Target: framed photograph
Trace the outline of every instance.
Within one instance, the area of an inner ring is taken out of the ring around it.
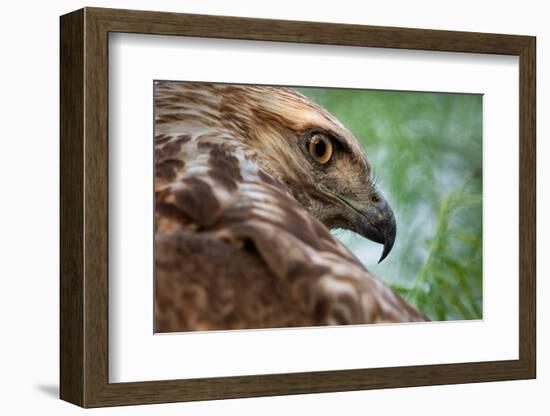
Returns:
[[[536,378],[535,231],[535,37],[91,8],[61,16],[61,213],[60,398],[83,407],[93,407]]]

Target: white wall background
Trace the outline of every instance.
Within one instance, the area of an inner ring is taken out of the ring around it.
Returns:
[[[333,2],[284,0],[266,2],[238,0],[222,2],[213,0],[173,1],[166,0],[82,1],[56,0],[45,2],[20,0],[12,4],[6,1],[0,15],[1,44],[0,135],[0,181],[2,200],[0,207],[0,274],[2,281],[0,296],[0,320],[2,327],[0,350],[0,408],[3,414],[77,414],[83,410],[58,400],[58,86],[58,16],[83,6],[95,6],[304,20],[537,35],[538,39],[538,223],[538,305],[539,355],[537,380],[329,394],[324,394],[133,407],[86,411],[90,414],[185,414],[202,415],[225,414],[351,414],[395,414],[401,411],[415,415],[516,414],[545,415],[549,413],[550,365],[544,350],[549,344],[548,318],[550,309],[542,303],[550,300],[549,285],[542,281],[549,262],[543,258],[543,248],[550,235],[549,225],[542,217],[542,212],[550,206],[548,195],[543,193],[543,185],[550,172],[543,165],[550,162],[550,147],[544,140],[543,119],[550,90],[545,63],[550,55],[550,33],[544,1],[526,0],[520,2],[463,0],[456,2],[412,1],[362,2],[351,0]]]

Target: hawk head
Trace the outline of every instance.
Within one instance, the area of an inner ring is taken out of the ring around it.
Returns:
[[[380,261],[388,255],[394,243],[396,232],[396,225],[393,211],[374,183],[371,167],[366,155],[354,136],[331,114],[295,90],[281,87],[186,83],[183,90],[172,90],[169,84],[157,94],[157,99],[167,113],[157,115],[157,125],[161,130],[164,119],[177,129],[178,119],[169,118],[171,111],[175,110],[189,133],[195,136],[205,136],[205,132],[217,131],[217,136],[225,136],[225,145],[235,145],[232,154],[243,154],[240,164],[241,171],[246,161],[252,162],[281,184],[315,217],[330,229],[337,228],[348,229],[384,246]]]
[[[353,231],[368,239],[384,245],[381,261],[388,255],[394,243],[396,232],[396,225],[393,211],[374,183],[371,167],[366,155],[356,139],[338,120],[325,110],[293,89],[276,87],[251,87],[227,86],[227,95],[220,108],[224,118],[233,113],[233,124],[241,130],[250,155],[272,175],[285,185],[295,198],[330,229],[341,228]]]

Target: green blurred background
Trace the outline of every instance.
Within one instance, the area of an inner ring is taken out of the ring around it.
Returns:
[[[397,236],[393,251],[381,264],[376,264],[383,248],[349,231],[337,230],[332,232],[347,245],[369,270],[388,283],[403,296],[434,320],[480,319],[482,315],[482,95],[314,88],[296,88],[336,116],[360,141],[374,169],[377,184],[394,210],[397,223]]]

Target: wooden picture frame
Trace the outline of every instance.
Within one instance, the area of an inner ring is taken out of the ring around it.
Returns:
[[[60,349],[60,395],[62,399],[83,407],[91,407],[341,391],[536,378],[535,275],[536,232],[535,67],[536,42],[534,37],[524,36],[336,24],[92,8],[86,8],[61,16],[61,58],[61,146]],[[509,55],[519,56],[520,177],[519,360],[514,360],[297,373],[122,383],[109,383],[108,374],[108,68],[108,36],[110,32],[305,43]]]

